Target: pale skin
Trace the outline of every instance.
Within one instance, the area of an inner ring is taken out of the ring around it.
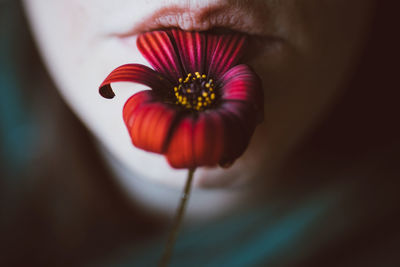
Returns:
[[[262,78],[265,92],[265,121],[257,129],[245,154],[229,168],[197,168],[194,179],[194,187],[209,190],[197,190],[194,195],[195,203],[189,215],[219,214],[233,207],[262,182],[273,179],[275,171],[283,164],[285,158],[329,108],[345,83],[363,44],[373,5],[371,0],[310,0],[306,1],[294,0],[279,1],[257,0],[238,1],[226,0],[207,0],[203,1],[183,0],[155,0],[151,1],[111,0],[25,0],[26,11],[44,60],[58,88],[65,100],[98,141],[123,188],[140,203],[159,212],[174,209],[178,195],[176,188],[181,188],[186,177],[186,171],[172,169],[161,155],[145,152],[132,146],[130,139],[122,119],[122,106],[130,95],[146,87],[135,84],[114,84],[118,96],[111,101],[99,97],[97,89],[102,80],[116,67],[126,63],[148,64],[136,48],[135,41],[140,32],[162,28],[177,27],[186,30],[207,30],[214,27],[223,27],[263,37],[264,41],[255,58],[249,63]]]

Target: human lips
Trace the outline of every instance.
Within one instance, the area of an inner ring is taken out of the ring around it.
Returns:
[[[111,35],[118,38],[127,44],[134,44],[136,39],[137,35],[146,32],[175,28],[187,31],[202,31],[227,32],[240,32],[248,35],[248,45],[243,58],[243,62],[247,62],[254,58],[262,49],[274,47],[277,44],[281,44],[286,40],[277,34],[277,32],[272,25],[265,25],[266,19],[265,15],[268,11],[258,8],[254,6],[245,8],[241,6],[228,4],[200,6],[188,8],[175,5],[165,6],[144,15],[139,19],[135,18],[136,23],[126,21],[124,25],[120,25],[119,29],[114,31]]]
[[[162,7],[146,17],[132,29],[118,34],[121,36],[126,36],[133,35],[144,32],[168,28],[178,28],[187,31],[205,31],[216,28],[229,29],[245,33],[261,35],[260,23],[257,24],[256,17],[249,16],[249,14],[242,9],[228,5],[220,5],[216,6],[210,6],[187,8],[176,6],[172,6]]]
[[[270,23],[269,7],[265,5],[260,5],[256,0],[251,4],[227,3],[221,0],[214,0],[216,1],[198,2],[187,5],[178,4],[173,1],[166,5],[154,4],[146,4],[146,8],[142,8],[135,16],[129,16],[121,14],[115,25],[108,25],[108,29],[110,34],[122,38],[136,35],[140,33],[171,28],[177,28],[186,31],[205,31],[212,30],[235,31],[261,37],[268,37],[268,39],[282,39],[277,34],[278,30],[275,27],[275,23]]]

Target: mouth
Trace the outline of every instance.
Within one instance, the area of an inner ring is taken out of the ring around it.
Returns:
[[[244,63],[251,61],[259,52],[266,48],[275,48],[276,46],[285,42],[284,38],[276,35],[274,29],[270,26],[265,26],[269,19],[265,16],[266,10],[255,7],[248,9],[233,5],[220,5],[216,6],[212,6],[185,8],[177,6],[170,6],[161,8],[143,18],[140,23],[133,23],[135,27],[124,27],[125,30],[111,34],[126,43],[131,43],[130,40],[135,39],[137,35],[145,32],[170,29],[175,28],[187,31],[197,31],[215,33],[239,33],[248,35],[248,46],[243,57]]]
[[[149,16],[148,16],[140,23],[135,27],[127,32],[119,34],[122,36],[139,34],[144,32],[158,30],[168,28],[178,28],[185,31],[207,31],[213,29],[229,29],[240,32],[256,35],[262,35],[261,23],[257,22],[257,16],[252,16],[244,10],[233,6],[225,5],[221,6],[210,6],[195,8],[184,8],[176,6],[170,6],[159,9]]]

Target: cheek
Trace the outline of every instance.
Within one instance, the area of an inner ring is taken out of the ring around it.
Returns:
[[[264,176],[282,163],[284,159],[290,152],[324,115],[333,103],[337,95],[343,90],[356,62],[365,40],[365,35],[369,20],[371,5],[367,1],[347,4],[343,1],[325,1],[325,6],[321,3],[305,2],[296,6],[289,6],[295,1],[288,2],[281,9],[276,10],[275,19],[292,39],[290,43],[269,47],[260,52],[258,59],[251,63],[262,77],[265,93],[265,121],[263,125],[259,126],[248,150],[241,160],[251,169],[262,167],[269,172],[264,172]],[[357,8],[357,3],[363,8]],[[359,10],[357,15],[352,14]]]
[[[88,14],[82,5],[68,5],[66,1],[59,4],[52,2],[47,6],[44,0],[37,0],[30,2],[26,2],[27,11],[42,55],[49,71],[63,97],[67,103],[93,134],[111,157],[118,159],[119,165],[127,166],[137,176],[142,176],[160,183],[175,185],[181,187],[187,174],[173,170],[169,167],[163,156],[144,152],[133,147],[122,119],[122,108],[127,99],[136,92],[147,88],[139,85],[129,83],[123,84],[114,84],[118,89],[118,96],[112,101],[102,98],[98,93],[98,87],[106,76],[116,67],[129,62],[133,62],[148,65],[135,46],[135,38],[124,43],[96,30],[102,29],[94,13]],[[68,23],[71,18],[69,12],[74,13],[76,26]],[[68,6],[64,14],[63,5]],[[57,21],[57,17],[62,18]],[[83,25],[78,25],[83,21]]]
[[[71,42],[72,44],[77,43],[88,33],[91,27],[92,23],[92,18],[85,8],[74,0],[66,2],[60,2],[59,9],[54,14],[54,20],[56,21],[53,26],[60,26],[64,29],[62,34],[65,34],[65,39],[67,40],[66,45]]]
[[[93,17],[91,13],[83,6],[79,3],[80,1],[73,0],[69,1],[63,0],[57,1],[35,0],[25,0],[24,4],[30,19],[30,23],[34,26],[35,32],[41,36],[51,34],[54,39],[64,39],[66,45],[77,42],[85,34],[92,23]]]

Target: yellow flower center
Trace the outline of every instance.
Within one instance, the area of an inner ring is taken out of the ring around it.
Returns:
[[[209,78],[204,74],[200,74],[198,71],[193,74],[189,72],[185,78],[179,78],[179,82],[178,85],[174,87],[174,92],[176,99],[175,104],[185,107],[185,108],[200,111],[205,109],[213,105],[217,97],[215,90],[215,87],[213,79]]]

